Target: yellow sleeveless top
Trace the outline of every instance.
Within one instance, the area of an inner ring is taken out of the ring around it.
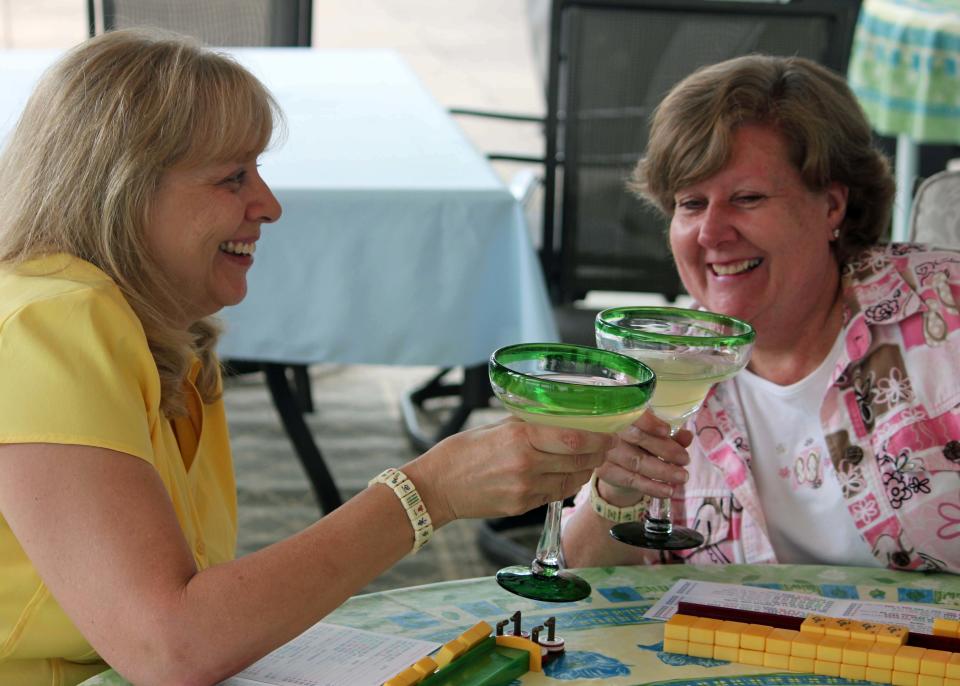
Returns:
[[[237,525],[235,485],[223,402],[204,405],[192,383],[198,369],[196,363],[187,383],[190,416],[171,421],[160,414],[160,380],[140,322],[112,280],[93,265],[68,255],[54,255],[29,262],[16,268],[0,267],[0,444],[39,442],[105,447],[147,461],[157,470],[168,492],[185,537],[201,570],[234,557]],[[48,591],[0,512],[0,684],[7,686],[73,685],[107,668]]]

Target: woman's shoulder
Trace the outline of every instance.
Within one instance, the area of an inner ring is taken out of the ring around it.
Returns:
[[[892,243],[873,246],[862,251],[847,261],[842,270],[845,279],[855,285],[871,282],[887,278],[894,273],[898,273],[912,283],[916,283],[934,272],[944,272],[960,280],[960,251],[914,243]]]
[[[10,267],[0,266],[0,443],[40,442],[85,445],[110,448],[148,459],[152,454],[151,434],[161,417],[159,372],[138,319],[116,286],[104,273],[87,263],[74,259],[50,260],[45,258]]]
[[[32,260],[15,266],[0,265],[0,340],[5,351],[1,358],[6,369],[13,360],[27,356],[31,358],[66,355],[68,359],[78,360],[87,355],[110,361],[114,365],[138,370],[140,374],[156,375],[156,368],[142,324],[113,280],[92,264],[71,256],[59,255]]]
[[[55,254],[34,259],[20,264],[0,266],[0,328],[10,320],[27,315],[32,318],[72,318],[88,315],[104,322],[109,328],[133,326],[139,328],[139,320],[113,280],[96,266],[79,258],[64,254]]]

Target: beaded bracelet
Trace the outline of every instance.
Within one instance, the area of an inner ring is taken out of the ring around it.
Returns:
[[[617,523],[640,521],[643,517],[651,498],[646,495],[642,496],[639,502],[633,506],[619,507],[611,504],[602,498],[598,490],[598,474],[594,472],[590,481],[590,500],[592,509],[600,516],[612,522]]]
[[[402,471],[392,468],[388,468],[368,482],[368,487],[380,483],[390,487],[400,500],[409,519],[414,532],[414,542],[412,552],[415,553],[429,541],[433,533],[432,521],[420,496],[415,486]]]

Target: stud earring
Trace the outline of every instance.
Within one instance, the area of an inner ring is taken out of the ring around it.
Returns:
[[[840,230],[839,228],[835,228],[832,233],[832,237],[834,241],[838,239],[840,234]]]

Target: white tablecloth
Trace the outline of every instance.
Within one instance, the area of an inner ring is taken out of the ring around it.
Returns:
[[[287,139],[262,156],[262,174],[284,207],[281,220],[264,228],[249,278],[250,288],[244,303],[221,312],[227,328],[219,350],[224,357],[291,363],[321,362],[450,365],[482,363],[497,346],[521,341],[556,340],[557,334],[539,265],[517,203],[486,162],[398,56],[388,51],[259,48],[232,51],[272,90],[287,118]],[[5,98],[0,99],[0,132],[12,127],[38,74],[58,54],[50,51],[0,51],[0,78]]]

